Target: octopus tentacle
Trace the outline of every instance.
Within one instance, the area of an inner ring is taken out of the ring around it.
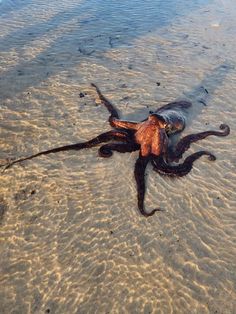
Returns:
[[[99,150],[99,156],[102,157],[107,158],[112,156],[114,151],[122,153],[131,152],[138,150],[139,150],[140,147],[141,146],[135,143],[112,143],[110,144],[106,144],[100,147]]]
[[[165,175],[173,177],[175,176],[177,177],[181,177],[187,175],[191,170],[193,166],[194,161],[198,159],[202,156],[205,155],[210,156],[207,158],[212,161],[216,160],[216,157],[211,153],[207,151],[199,151],[197,152],[192,154],[186,158],[182,164],[177,165],[173,165],[167,164],[162,156],[157,157],[152,159],[153,170],[157,172],[161,175]]]
[[[87,148],[90,148],[99,144],[103,142],[107,142],[111,140],[128,141],[129,141],[128,133],[124,131],[113,131],[113,130],[101,134],[94,138],[86,142],[74,144],[67,145],[51,149],[44,151],[38,153],[27,157],[21,158],[9,163],[6,165],[0,165],[2,166],[0,167],[5,166],[5,170],[9,168],[15,164],[26,160],[29,160],[42,155],[46,155],[51,153],[55,153],[63,151],[72,150],[79,150]]]
[[[135,122],[122,120],[116,119],[112,119],[112,121],[111,122],[113,127],[117,128],[121,128],[133,130],[137,130],[139,123]]]
[[[175,147],[175,149],[169,149],[168,154],[168,161],[178,161],[182,156],[185,151],[189,149],[191,143],[196,142],[205,138],[212,135],[217,136],[226,136],[230,133],[230,129],[228,125],[224,124],[220,124],[220,129],[224,131],[212,131],[212,130],[199,133],[195,134],[191,134],[186,136],[179,141]]]
[[[96,90],[100,100],[105,106],[111,115],[110,116],[108,120],[110,124],[112,127],[114,126],[112,121],[114,118],[119,119],[119,115],[118,112],[110,101],[103,95],[98,87],[93,83],[91,83],[91,87],[92,85]]]
[[[153,216],[156,211],[160,211],[160,209],[155,209],[153,210],[149,213],[146,212],[144,206],[145,186],[145,170],[148,163],[150,159],[150,157],[144,157],[140,155],[138,159],[136,160],[134,173],[137,186],[138,198],[138,207],[141,214],[146,217]]]

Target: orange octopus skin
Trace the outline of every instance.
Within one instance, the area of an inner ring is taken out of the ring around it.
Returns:
[[[141,148],[140,151],[141,156],[145,157],[151,154],[158,156],[165,152],[167,148],[168,142],[168,137],[166,133],[166,123],[161,120],[154,114],[153,114],[148,117],[148,119],[142,122],[138,123],[136,122],[124,121],[116,119],[112,119],[111,122],[113,127],[120,128],[132,129],[136,131],[134,136],[136,143],[140,145]]]
[[[168,138],[165,129],[166,124],[161,121],[154,115],[150,115],[148,119],[148,120],[145,121],[139,124],[138,128],[135,134],[135,139],[138,144],[140,144],[141,148],[140,150],[141,156],[145,157],[151,154],[158,156],[162,154],[166,150],[168,143]]]

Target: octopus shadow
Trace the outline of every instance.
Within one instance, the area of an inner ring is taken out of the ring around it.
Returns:
[[[217,89],[219,89],[224,82],[225,78],[231,71],[235,69],[235,67],[233,63],[229,61],[225,61],[224,63],[218,66],[205,76],[205,77],[197,86],[193,87],[190,91],[183,93],[184,97],[188,100],[192,102],[192,106],[186,110],[182,111],[182,113],[186,120],[186,126],[188,126],[200,115],[201,115],[203,110],[208,104],[211,99],[211,97]],[[172,137],[174,142],[178,141],[180,137],[180,134],[177,134]]]

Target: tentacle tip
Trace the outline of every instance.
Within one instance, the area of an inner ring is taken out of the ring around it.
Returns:
[[[155,212],[162,212],[167,211],[165,209],[161,208],[156,208],[152,211]]]
[[[1,165],[0,167],[2,168],[1,171],[1,173],[3,173],[8,169],[11,167],[8,165]]]
[[[1,163],[0,168],[2,168],[2,172],[3,172],[8,169],[12,166],[12,163],[8,163],[6,164],[2,164]]]
[[[212,154],[211,153],[208,157],[208,160],[211,161],[215,161],[216,160],[216,156],[215,156]]]
[[[220,127],[220,129],[225,131],[225,135],[228,135],[230,132],[230,127],[226,124],[221,124]]]
[[[156,211],[157,212],[161,212],[166,211],[164,209],[160,208],[156,208],[154,209],[150,212],[142,211],[141,212],[142,215],[147,218],[154,215]]]

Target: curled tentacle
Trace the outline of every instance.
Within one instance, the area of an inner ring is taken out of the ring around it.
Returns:
[[[195,153],[194,153],[186,158],[182,164],[176,165],[171,165],[166,163],[162,156],[154,157],[152,160],[153,170],[157,172],[161,175],[165,175],[173,177],[181,177],[187,175],[191,170],[193,166],[194,161],[198,159],[203,155],[207,155],[209,160],[213,161],[217,158],[211,153],[207,151],[200,151]]]
[[[219,133],[215,135],[220,136],[226,136],[230,134],[230,127],[226,124],[221,124],[220,127],[221,130],[225,130],[222,132],[217,132]]]
[[[100,147],[99,150],[99,156],[101,157],[108,158],[112,156],[113,152],[114,151],[122,153],[131,152],[138,150],[140,147],[141,146],[135,143],[115,143],[117,144],[111,143],[113,144],[106,144]]]
[[[187,151],[192,143],[196,142],[205,138],[212,135],[215,136],[220,136],[220,137],[229,135],[230,131],[230,130],[229,126],[225,124],[220,124],[220,129],[224,131],[223,132],[219,131],[215,131],[213,130],[202,132],[195,134],[191,134],[184,137],[178,142],[174,149],[174,150],[170,148],[168,152],[168,157],[166,158],[170,161],[176,161],[176,162],[181,158],[185,151]]]
[[[113,154],[112,150],[111,149],[108,145],[104,145],[100,147],[98,151],[99,156],[104,158],[108,158],[112,156]]]
[[[79,150],[87,148],[90,148],[99,144],[103,142],[107,142],[111,140],[115,140],[122,141],[126,142],[130,140],[129,135],[127,132],[123,131],[113,131],[113,130],[101,134],[94,138],[86,142],[82,143],[72,144],[63,146],[40,152],[36,154],[26,157],[18,159],[9,163],[5,165],[0,165],[2,166],[0,167],[5,166],[5,170],[8,169],[15,164],[24,161],[32,159],[39,156],[54,153],[70,150]]]
[[[145,188],[145,170],[148,163],[150,159],[150,157],[143,157],[140,155],[135,164],[135,169],[134,173],[137,186],[138,196],[138,207],[141,214],[146,217],[153,216],[156,211],[160,211],[160,209],[155,209],[148,213],[145,210],[144,204]]]

